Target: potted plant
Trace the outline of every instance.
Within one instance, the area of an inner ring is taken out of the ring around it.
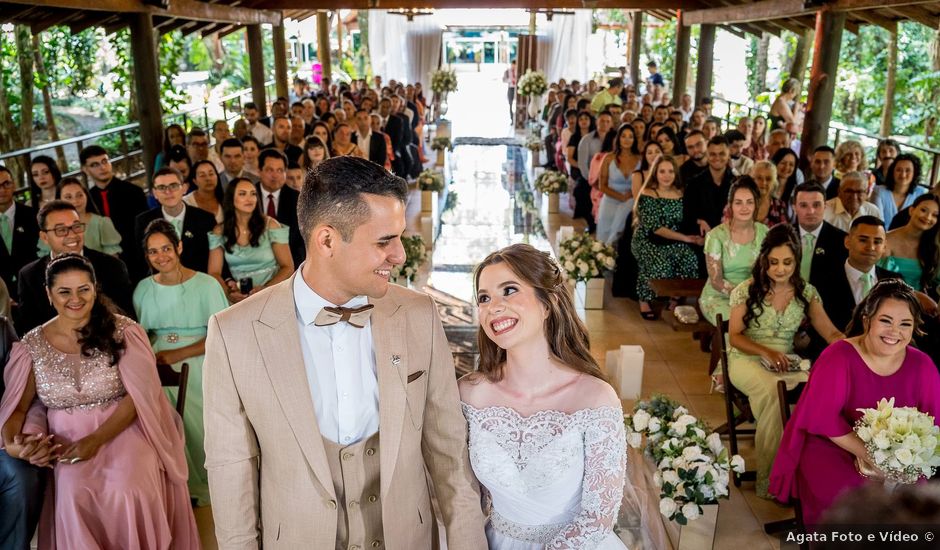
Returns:
[[[546,171],[539,175],[533,184],[535,189],[541,193],[548,195],[549,206],[548,210],[549,214],[559,213],[559,194],[568,191],[568,179],[566,175],[556,171]]]
[[[437,199],[437,193],[444,190],[444,177],[441,172],[431,169],[426,169],[420,173],[417,179],[418,186],[422,193],[422,212],[431,212]]]

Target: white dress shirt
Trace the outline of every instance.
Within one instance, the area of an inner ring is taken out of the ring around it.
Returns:
[[[252,125],[249,125],[248,133],[258,140],[261,146],[269,145],[273,140],[273,134],[272,130],[260,122],[257,122]]]
[[[881,220],[883,220],[880,208],[874,204],[866,201],[862,202],[857,213],[853,216],[846,210],[840,198],[836,197],[826,201],[824,216],[824,220],[845,232],[849,232],[852,223],[856,218],[869,215],[874,216]]]
[[[845,273],[856,304],[860,303],[864,298],[863,287],[861,279],[864,273],[852,267],[847,259],[845,265]],[[874,286],[878,281],[876,270],[877,269],[873,266],[869,272],[872,286]]]
[[[178,215],[172,216],[167,213],[166,209],[161,207],[161,211],[164,219],[172,224],[177,231],[179,237],[181,240],[183,236],[182,231],[186,210],[186,204],[185,202],[181,204],[183,207]]]
[[[293,284],[295,304],[306,373],[321,435],[341,445],[353,444],[376,433],[379,428],[378,385],[370,321],[360,329],[343,322],[321,327],[314,325],[315,318],[323,307],[334,306],[308,287],[299,269]],[[359,307],[368,303],[367,298],[360,296],[349,301],[342,307]]]

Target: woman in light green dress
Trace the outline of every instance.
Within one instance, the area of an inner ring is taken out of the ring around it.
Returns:
[[[213,277],[187,268],[180,263],[181,242],[171,223],[161,218],[152,222],[147,226],[143,240],[145,256],[156,274],[139,282],[133,296],[134,307],[141,326],[147,331],[158,363],[169,364],[178,372],[184,362],[189,364],[189,372],[183,422],[189,475],[189,492],[199,507],[209,505],[208,479],[205,467],[202,372],[208,321],[211,316],[229,306],[223,288]],[[176,388],[166,390],[174,406],[176,406]]]
[[[86,187],[77,179],[72,177],[65,177],[58,185],[56,198],[64,200],[74,205],[85,225],[84,234],[84,246],[90,249],[117,256],[123,251],[120,245],[121,236],[115,228],[110,218],[102,216],[87,210],[89,208],[94,209],[94,204],[89,198]],[[37,247],[39,256],[49,255],[50,249],[41,239]]]
[[[285,280],[294,272],[294,266],[289,247],[289,228],[262,213],[261,204],[254,185],[247,178],[235,178],[227,187],[223,202],[224,221],[209,234],[209,255],[208,272],[220,282],[227,291],[229,302],[236,303],[256,292]],[[246,294],[241,292],[239,281],[251,278],[252,290]],[[223,263],[228,265],[232,278],[222,279]]]
[[[750,278],[741,283],[731,292],[730,301],[729,336],[731,347],[728,354],[729,376],[736,388],[747,395],[756,422],[755,445],[757,452],[757,470],[756,493],[763,498],[771,498],[768,493],[769,475],[783,431],[776,386],[779,380],[785,380],[789,389],[808,379],[808,373],[802,370],[792,371],[789,356],[793,354],[793,337],[806,317],[815,329],[829,343],[845,337],[828,318],[817,290],[799,276],[801,246],[793,226],[781,224],[771,228],[762,244]]]

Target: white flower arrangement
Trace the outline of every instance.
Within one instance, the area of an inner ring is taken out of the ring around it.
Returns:
[[[568,191],[568,177],[560,172],[550,170],[544,172],[537,177],[533,185],[536,190],[542,193],[563,193]]]
[[[881,399],[875,409],[857,409],[864,414],[856,423],[854,428],[855,432],[864,443],[872,460],[885,475],[888,480],[905,484],[913,484],[923,478],[931,478],[940,464],[940,445],[940,429],[935,424],[933,417],[912,407],[894,407],[894,397],[887,399]]]
[[[659,506],[662,515],[682,525],[699,518],[702,513],[701,505],[716,504],[719,498],[729,498],[730,472],[744,473],[744,460],[738,455],[730,456],[721,441],[718,433],[708,433],[708,427],[701,421],[688,413],[687,409],[667,397],[659,395],[636,404],[632,415],[625,415],[625,427],[627,442],[632,448],[641,448],[645,436],[646,442],[645,451],[658,467],[652,479],[661,492]]]
[[[544,147],[542,139],[538,136],[529,136],[526,141],[525,146],[529,150],[534,152],[541,151]]]
[[[453,147],[452,143],[449,137],[443,136],[445,137],[435,137],[431,142],[431,149],[435,151],[441,151],[445,150],[452,151]]]
[[[616,251],[613,247],[596,240],[593,236],[585,233],[575,235],[566,239],[559,243],[559,263],[561,267],[562,273],[567,280],[586,281],[592,278],[601,276],[603,271],[612,270],[615,266]]]
[[[418,270],[428,259],[427,249],[421,236],[419,235],[402,237],[402,243],[406,256],[404,263],[393,268],[390,275],[391,279],[404,279],[409,282],[413,282],[417,274]]]
[[[420,190],[425,191],[434,191],[441,192],[444,188],[444,177],[441,172],[431,169],[426,169],[419,174],[417,181]]]
[[[517,92],[522,96],[540,96],[546,92],[548,88],[548,84],[544,73],[540,71],[532,71],[530,68],[519,80],[517,84]]]
[[[456,70],[453,69],[442,68],[431,73],[431,88],[434,93],[440,95],[444,95],[457,90],[457,81]]]

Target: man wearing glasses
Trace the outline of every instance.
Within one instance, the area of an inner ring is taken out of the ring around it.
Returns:
[[[32,207],[14,200],[15,184],[12,174],[6,167],[0,165],[0,276],[5,284],[13,301],[17,301],[17,274],[23,266],[36,259],[36,247],[38,239],[38,228],[36,224],[35,211]]]
[[[115,177],[107,151],[98,145],[93,145],[83,149],[80,154],[81,169],[86,176],[92,201],[98,213],[111,219],[115,227],[122,237],[121,244],[121,258],[126,264],[134,258],[132,250],[139,248],[139,244],[133,242],[134,232],[134,223],[136,216],[147,209],[147,202],[144,192],[139,186]]]
[[[849,172],[844,174],[839,186],[838,197],[827,200],[825,205],[824,220],[843,231],[849,232],[853,221],[861,216],[873,216],[882,221],[882,214],[878,206],[867,201],[867,179],[859,172]]]
[[[133,318],[132,289],[126,266],[121,260],[113,256],[84,247],[85,224],[81,222],[78,212],[72,204],[61,200],[53,200],[43,206],[38,214],[39,238],[49,246],[50,253],[28,264],[21,269],[18,276],[18,286],[20,301],[19,314],[15,322],[19,334],[23,334],[53,318],[56,314],[49,301],[45,286],[45,271],[50,258],[66,253],[78,253],[86,257],[93,265],[101,292],[109,298],[120,309],[120,313]]]
[[[143,236],[147,226],[154,220],[162,218],[170,222],[175,228],[183,246],[180,258],[182,265],[197,271],[206,272],[209,252],[207,234],[213,230],[216,224],[214,216],[201,208],[189,207],[182,200],[188,189],[188,184],[184,183],[181,174],[175,168],[164,167],[155,173],[152,187],[153,195],[159,203],[157,207],[137,215],[135,226],[135,238],[137,259],[134,266],[134,280],[138,281],[147,275],[147,265],[142,253],[143,247]]]

